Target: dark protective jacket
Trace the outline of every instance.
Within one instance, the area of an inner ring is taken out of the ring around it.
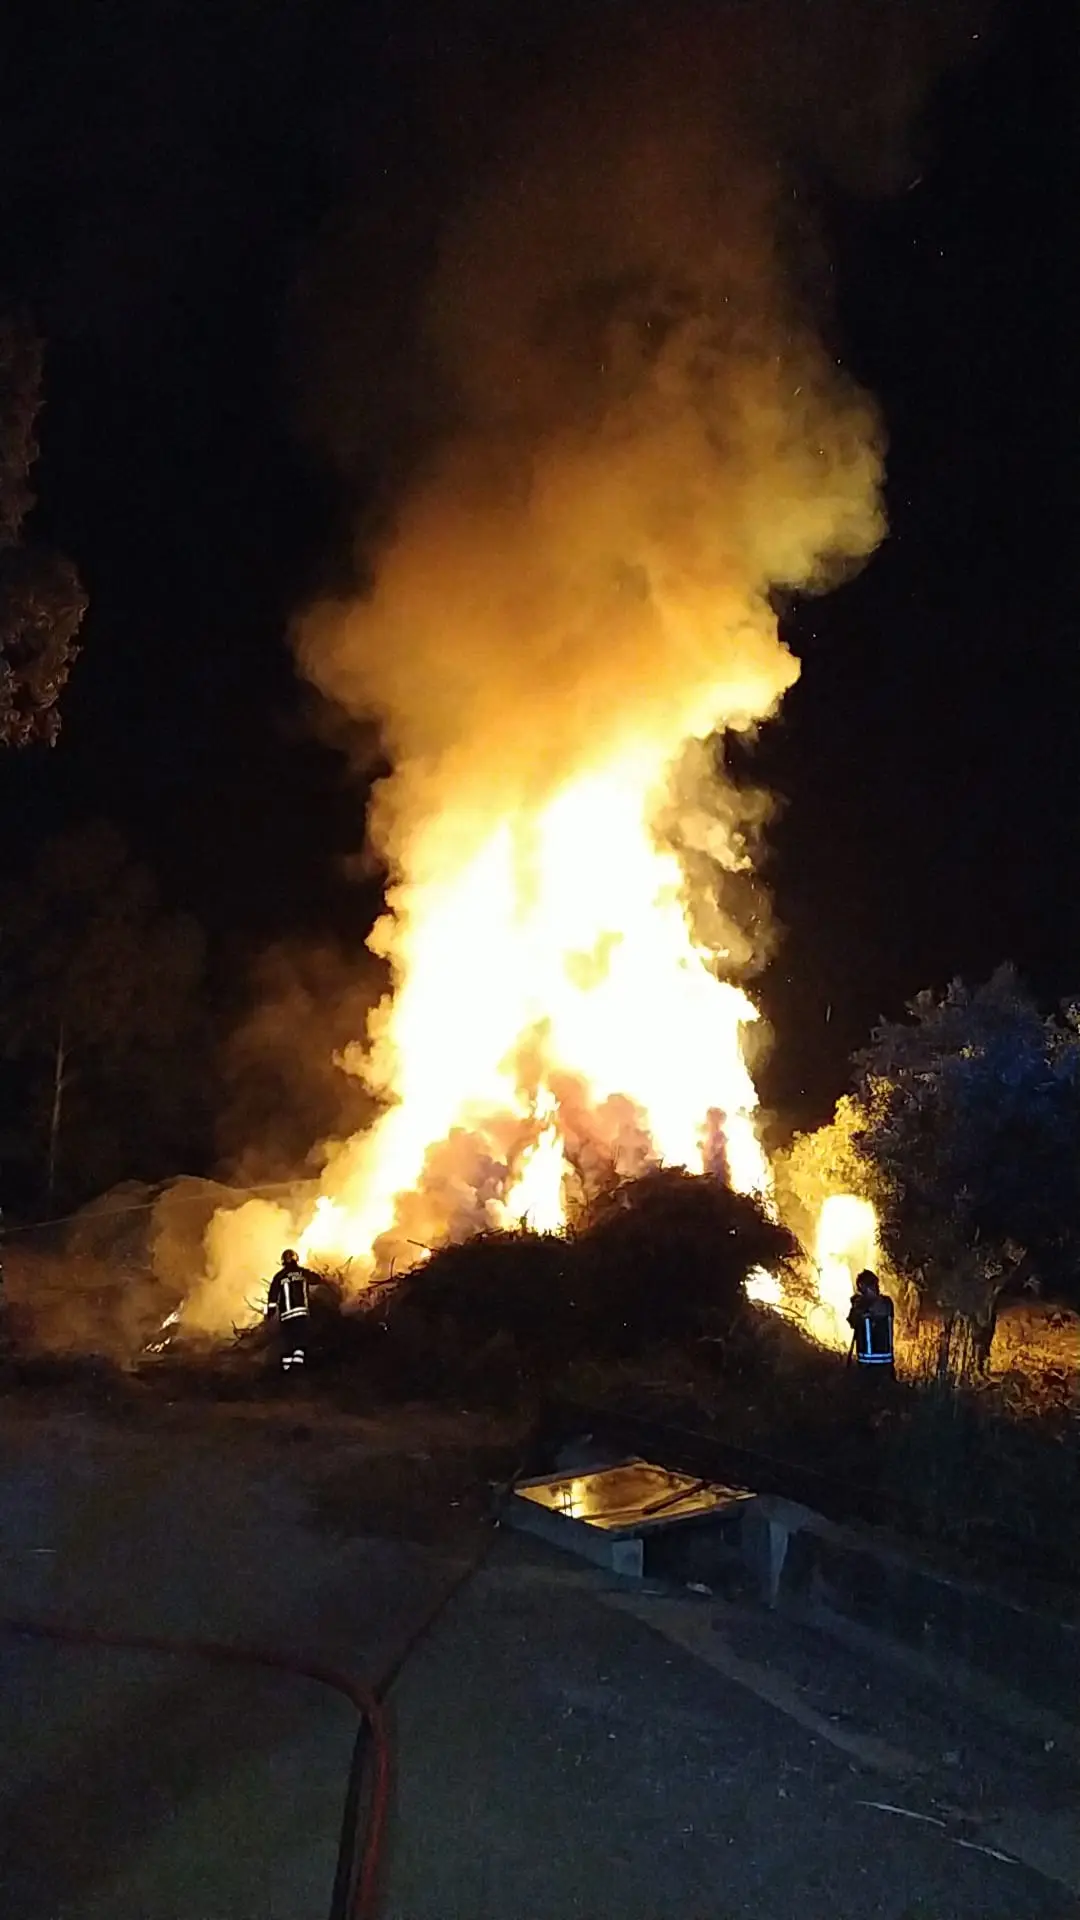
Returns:
[[[862,1366],[889,1366],[894,1360],[893,1336],[894,1320],[894,1304],[887,1295],[880,1294],[869,1297],[856,1293],[852,1298],[847,1320],[853,1329],[856,1362]]]
[[[317,1282],[317,1276],[303,1267],[282,1267],[274,1276],[270,1284],[267,1303],[268,1313],[276,1313],[282,1323],[307,1318],[310,1311],[310,1290]]]

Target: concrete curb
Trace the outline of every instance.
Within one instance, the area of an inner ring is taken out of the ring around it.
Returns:
[[[775,1496],[762,1495],[741,1515],[741,1553],[766,1605],[807,1614],[820,1613],[881,1635],[938,1662],[954,1660],[1057,1715],[1075,1716],[1080,1705],[1080,1627],[1022,1605],[984,1585],[948,1574],[862,1531],[836,1524],[810,1509]]]

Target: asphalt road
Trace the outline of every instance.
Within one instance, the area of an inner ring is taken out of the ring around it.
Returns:
[[[1061,1920],[1080,1913],[1076,1759],[1060,1745],[997,1725],[938,1685],[775,1620],[710,1598],[636,1594],[543,1547],[503,1534],[410,1658],[391,1698],[398,1763],[385,1895],[386,1920],[731,1920],[869,1920]],[[479,1542],[476,1431],[418,1416],[317,1426],[286,1411],[266,1421],[224,1413],[123,1426],[74,1410],[30,1413],[0,1402],[0,1609],[48,1611],[121,1630],[265,1640],[372,1674],[420,1619]],[[209,1669],[189,1660],[57,1648],[0,1639],[0,1913],[48,1920],[326,1920],[354,1722],[346,1703],[307,1680]],[[1012,1855],[1019,1835],[1028,1863],[991,1857],[988,1847]]]

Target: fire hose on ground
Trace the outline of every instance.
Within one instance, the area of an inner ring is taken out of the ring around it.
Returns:
[[[403,1666],[459,1591],[478,1570],[489,1551],[498,1523],[496,1515],[480,1546],[442,1590],[372,1681],[362,1681],[346,1669],[273,1647],[168,1636],[125,1634],[67,1621],[30,1617],[0,1619],[0,1633],[57,1644],[187,1657],[214,1663],[281,1672],[318,1682],[347,1697],[360,1718],[349,1774],[328,1920],[379,1920],[391,1800],[392,1754],[385,1700]]]

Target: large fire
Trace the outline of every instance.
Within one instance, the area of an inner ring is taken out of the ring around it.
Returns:
[[[716,976],[716,957],[694,950],[684,905],[685,880],[676,856],[657,849],[649,830],[646,806],[663,767],[627,755],[565,784],[538,812],[496,822],[486,840],[456,868],[445,858],[453,817],[432,823],[440,846],[428,884],[405,890],[393,929],[401,985],[379,1016],[371,1072],[399,1103],[330,1170],[331,1190],[301,1237],[305,1254],[357,1262],[361,1273],[407,1252],[404,1239],[524,1221],[544,1230],[565,1224],[567,1188],[591,1165],[626,1175],[649,1163],[701,1169],[722,1156],[739,1191],[764,1191],[769,1176],[755,1129],[756,1092],[743,1054],[743,1028],[757,1016],[746,994]],[[430,1158],[449,1143],[460,1150],[457,1170],[450,1152],[444,1178]]]
[[[217,1217],[209,1249],[213,1277],[224,1282],[234,1316],[258,1266],[272,1263],[283,1240],[297,1239],[303,1258],[347,1269],[352,1285],[413,1263],[432,1245],[479,1230],[522,1224],[555,1231],[597,1182],[657,1165],[723,1169],[738,1191],[767,1194],[770,1175],[756,1125],[757,1096],[744,1051],[745,1031],[758,1015],[746,992],[719,975],[723,959],[694,945],[682,866],[650,830],[650,811],[666,773],[662,752],[641,746],[565,783],[539,808],[494,821],[476,845],[475,818],[448,810],[422,828],[412,862],[425,879],[397,889],[371,943],[392,953],[397,984],[375,1016],[368,1050],[357,1064],[392,1104],[372,1130],[339,1148],[327,1163],[318,1197],[296,1210],[256,1202]]]
[[[799,671],[778,633],[775,591],[817,591],[872,551],[882,534],[880,433],[872,404],[847,380],[802,313],[786,250],[799,209],[763,90],[779,80],[773,35],[748,36],[746,10],[664,8],[646,32],[589,43],[515,122],[443,231],[423,319],[426,365],[437,367],[446,431],[413,472],[375,556],[363,552],[364,589],[311,610],[296,636],[302,671],[354,721],[378,723],[392,772],[375,789],[367,835],[388,876],[387,907],[368,944],[389,965],[391,991],[343,1062],[385,1102],[381,1119],[363,1136],[323,1144],[318,1185],[284,1208],[254,1201],[213,1221],[192,1319],[227,1326],[290,1240],[311,1259],[344,1264],[358,1288],[448,1240],[517,1221],[557,1228],[600,1181],[660,1164],[722,1170],[740,1191],[770,1195],[746,1045],[757,1013],[744,987],[765,946],[745,885],[765,807],[723,777],[723,740],[768,720]],[[776,1299],[775,1281],[755,1276],[758,1297]]]
[[[297,1239],[303,1259],[345,1270],[354,1287],[413,1264],[437,1243],[487,1228],[561,1229],[591,1181],[662,1166],[722,1171],[736,1189],[771,1202],[771,1177],[757,1125],[757,1095],[745,1051],[746,1030],[759,1016],[746,992],[720,976],[718,957],[695,945],[687,915],[685,874],[676,855],[659,847],[649,825],[649,802],[664,769],[643,755],[623,757],[560,788],[538,812],[496,822],[478,848],[450,810],[429,826],[437,843],[419,862],[430,875],[426,885],[400,888],[372,940],[396,957],[397,986],[378,1011],[361,1070],[392,1103],[373,1129],[339,1149],[326,1166],[320,1194],[296,1211],[259,1202],[219,1216],[211,1236],[211,1260],[239,1312],[238,1289],[275,1260],[282,1239]],[[868,1202],[837,1194],[823,1203],[813,1255],[818,1297],[807,1317],[808,1330],[828,1344],[846,1344],[846,1313],[855,1271],[875,1260],[876,1224]],[[752,1298],[783,1306],[779,1282],[759,1271],[747,1283]],[[459,830],[469,852],[456,870],[447,855]]]

